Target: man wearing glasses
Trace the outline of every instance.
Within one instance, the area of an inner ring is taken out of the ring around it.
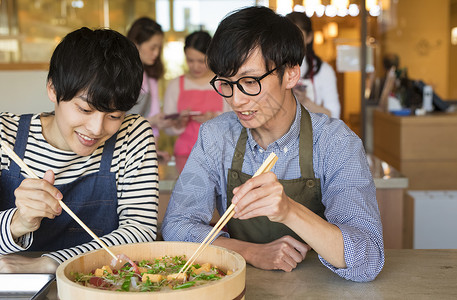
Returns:
[[[221,216],[232,203],[236,205],[234,216],[227,225],[227,232],[221,232],[213,243],[238,252],[253,266],[263,269],[279,269],[290,272],[305,258],[307,251],[314,248],[323,264],[343,278],[356,281],[372,281],[382,269],[384,262],[382,229],[373,182],[361,141],[342,121],[311,113],[301,106],[292,93],[292,89],[300,78],[300,67],[304,54],[304,45],[300,30],[285,18],[264,7],[249,7],[232,13],[220,23],[207,53],[209,66],[216,75],[211,81],[212,86],[231,106],[233,110],[203,124],[200,129],[198,140],[175,186],[163,224],[163,238],[167,240],[202,242],[212,228],[209,224],[215,208]],[[251,177],[272,151],[279,157],[271,172]]]

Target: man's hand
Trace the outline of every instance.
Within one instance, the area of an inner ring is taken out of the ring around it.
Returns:
[[[312,249],[310,246],[295,239],[290,236],[284,236],[274,241],[266,244],[257,244],[243,241],[231,238],[219,237],[213,242],[213,245],[221,246],[240,253],[247,262],[255,267],[266,270],[282,270],[288,272],[292,271],[301,262],[305,259],[307,252]]]
[[[23,180],[20,186],[15,190],[16,204],[17,210],[12,219],[11,227],[11,231],[13,238],[17,238],[27,233],[35,231],[41,226],[41,220],[45,217],[52,219],[61,214],[62,209],[57,199],[62,199],[63,197],[59,190],[53,186],[54,182],[54,174],[52,171],[48,170],[45,174],[43,179],[27,179]]]
[[[270,221],[283,223],[289,212],[291,199],[285,194],[283,186],[278,180],[275,174],[271,172],[267,172],[258,176],[251,178],[242,185],[234,189],[233,190],[234,196],[231,202],[236,205],[234,218],[247,219],[260,216],[267,216],[270,220]]]
[[[247,262],[258,268],[268,270],[273,270],[277,269],[289,272],[296,268],[297,264],[304,260],[308,251],[311,250],[311,246],[298,241],[290,236],[284,236],[276,240],[266,244],[251,244],[245,258]]]
[[[45,256],[36,258],[25,257],[20,255],[14,254],[10,254],[6,255],[0,256],[0,273],[54,273],[59,265],[56,261],[50,258]]]

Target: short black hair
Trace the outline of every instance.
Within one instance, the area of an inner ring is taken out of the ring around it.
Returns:
[[[211,41],[211,37],[209,33],[205,31],[197,31],[192,33],[185,38],[185,41],[184,50],[188,48],[192,48],[204,54],[206,54],[208,48]]]
[[[299,29],[290,21],[284,17],[277,14],[269,8],[261,6],[253,6],[240,9],[233,12],[220,22],[207,52],[208,64],[211,70],[219,76],[226,77],[234,76],[247,59],[252,50],[258,47],[261,51],[266,65],[266,70],[270,70],[274,67],[278,67],[278,74],[281,79],[286,65],[292,67],[301,64],[305,53],[303,37]]]
[[[47,79],[53,86],[56,93],[57,101],[69,101],[82,91],[87,92],[87,101],[90,106],[100,111],[106,112],[121,111],[128,111],[136,104],[141,88],[143,77],[143,69],[139,54],[134,44],[121,34],[113,30],[107,29],[101,29],[91,30],[85,26],[68,34],[56,48],[51,58],[49,71]]]

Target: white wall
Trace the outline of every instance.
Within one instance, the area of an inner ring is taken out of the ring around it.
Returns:
[[[46,83],[47,71],[39,70],[34,71],[0,71],[0,112],[9,112],[18,114],[31,113],[35,113],[52,111],[54,107],[53,103],[49,100],[46,90]]]

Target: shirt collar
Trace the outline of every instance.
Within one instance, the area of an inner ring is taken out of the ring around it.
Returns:
[[[294,145],[298,139],[299,134],[300,130],[301,110],[301,105],[296,98],[296,111],[295,118],[288,132],[287,132],[280,138],[271,144],[267,147],[266,151],[280,151],[285,153],[289,151]],[[247,142],[252,151],[254,149],[254,153],[261,152],[265,151],[255,140],[252,136],[251,129],[247,129],[248,138]]]

